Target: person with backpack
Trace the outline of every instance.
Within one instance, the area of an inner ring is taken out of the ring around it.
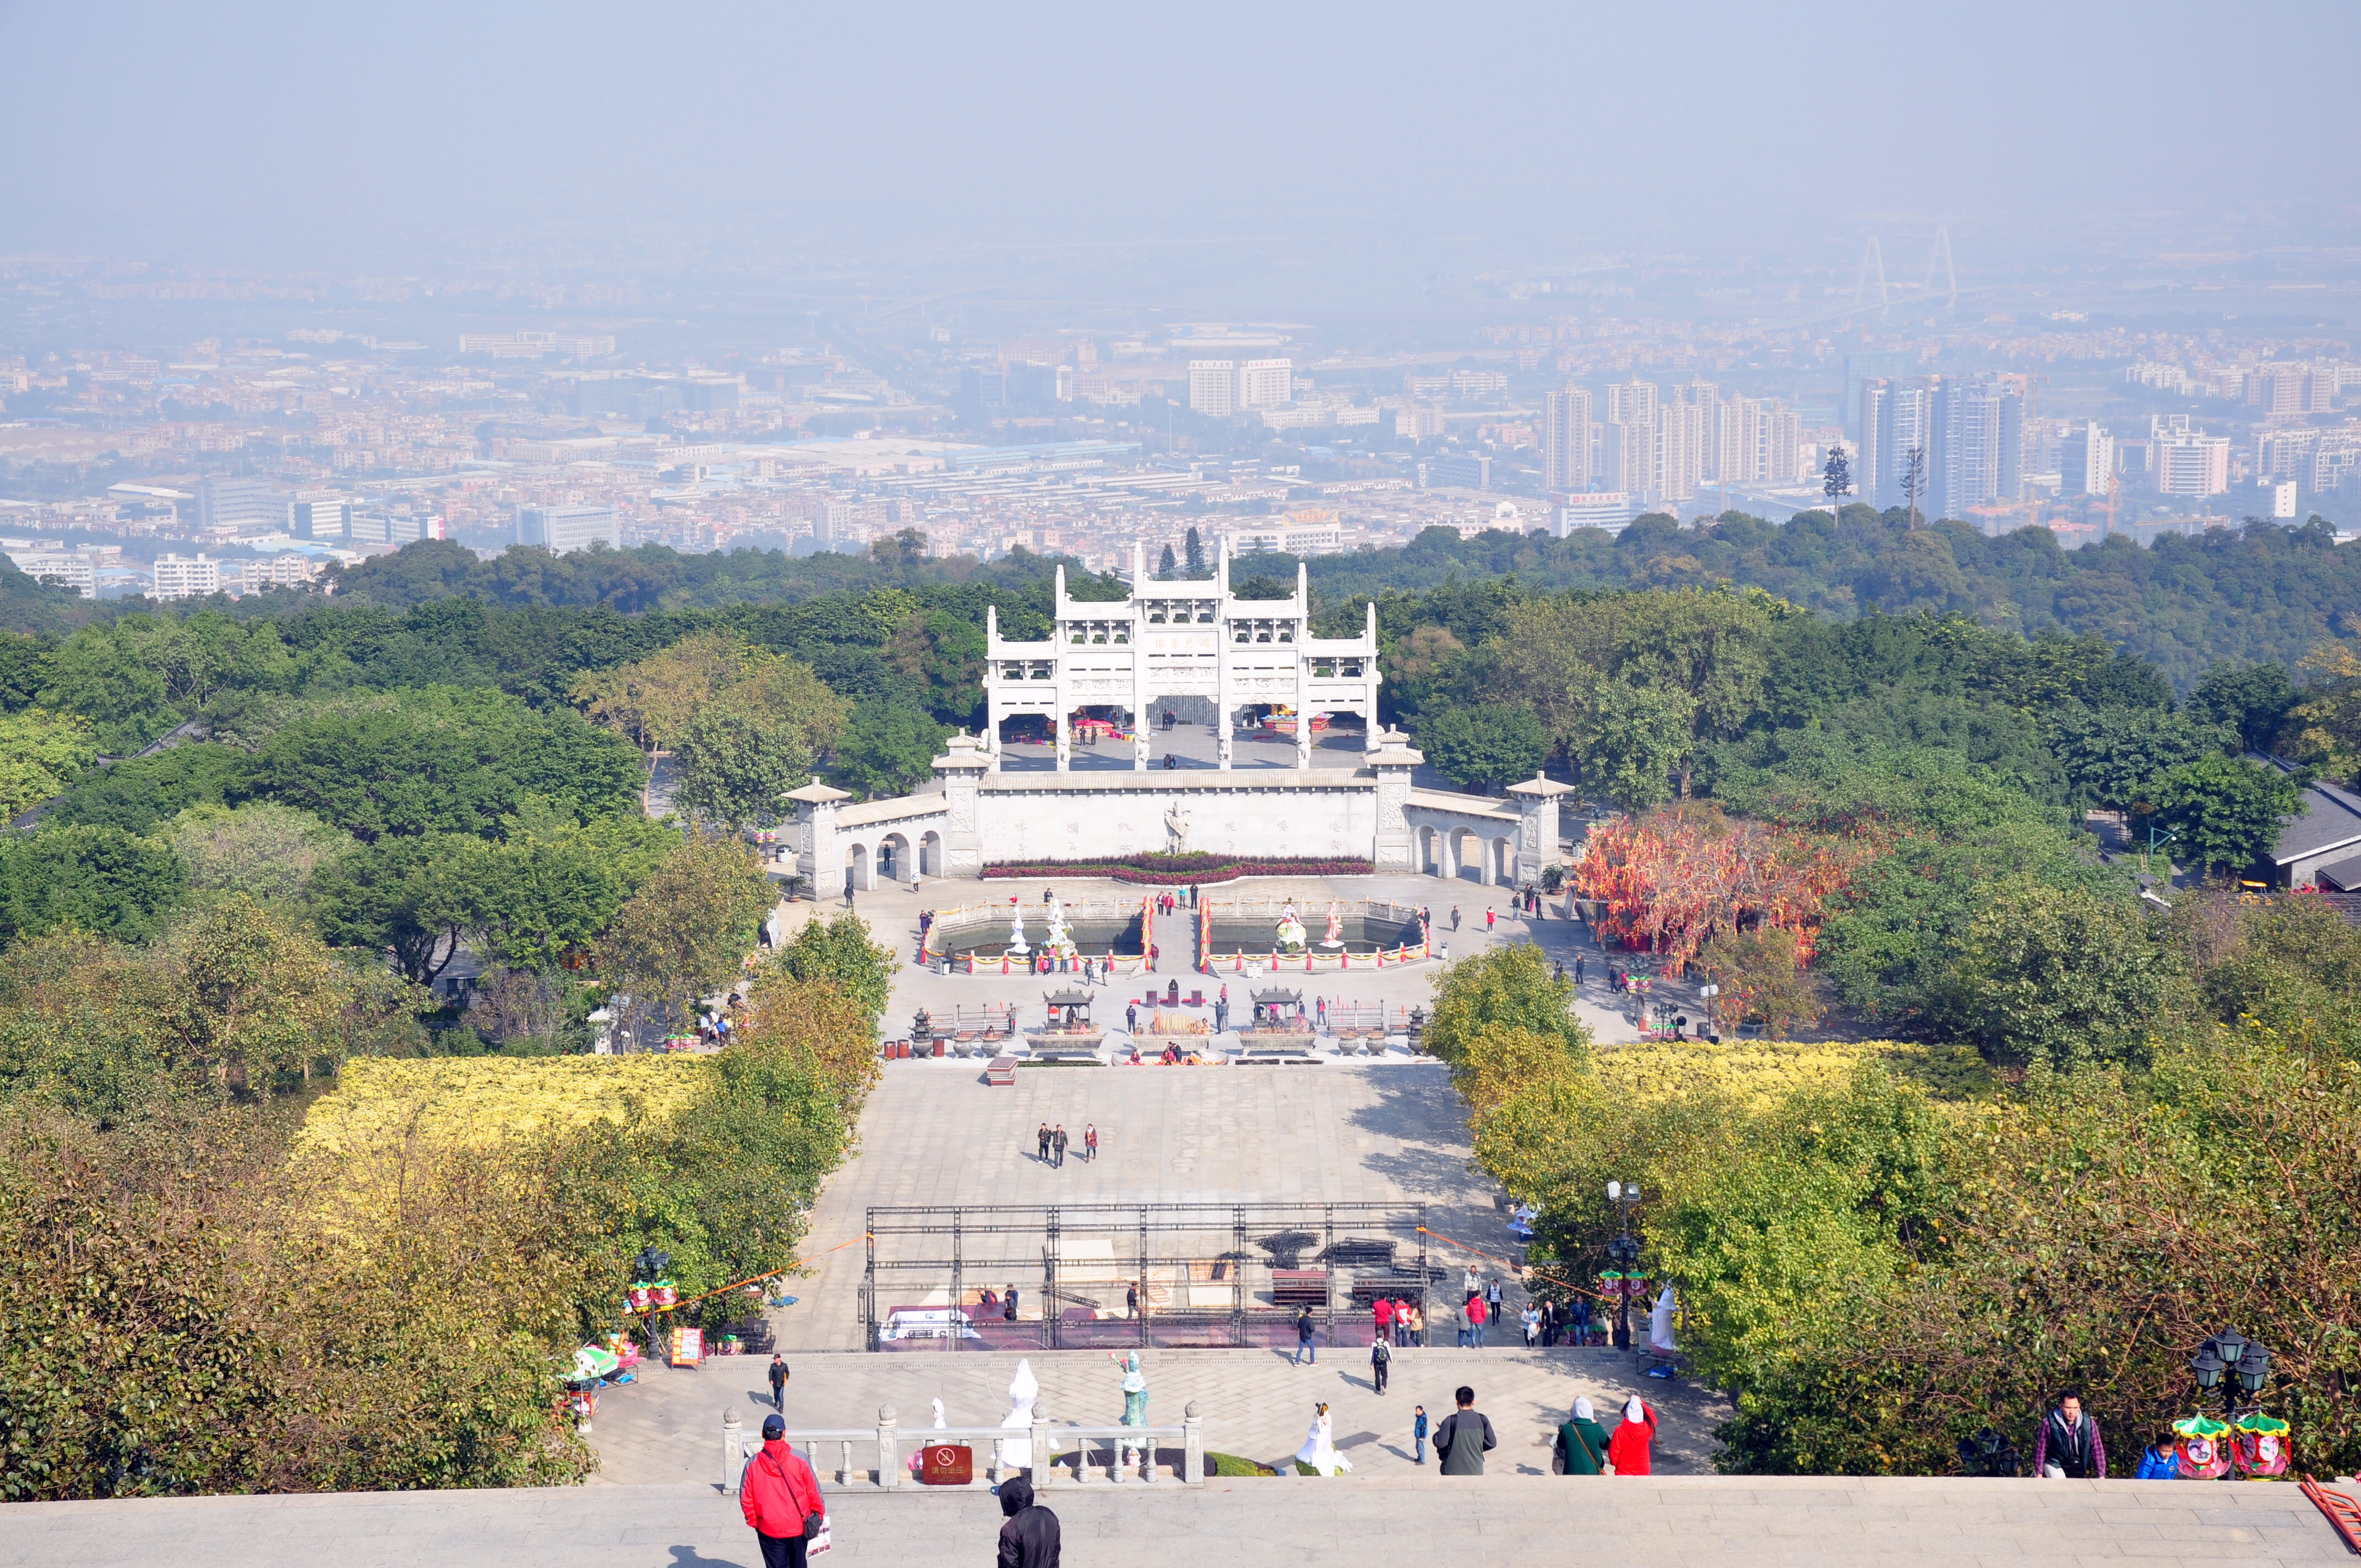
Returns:
[[[1381,1330],[1373,1336],[1370,1354],[1374,1389],[1376,1393],[1381,1395],[1386,1392],[1391,1355],[1386,1334]]]
[[[2037,1433],[2033,1460],[2034,1475],[2053,1478],[2105,1478],[2107,1470],[2103,1442],[2095,1420],[2084,1409],[2078,1389],[2062,1391]]]
[[[1568,1420],[1558,1427],[1555,1444],[1558,1473],[1567,1475],[1603,1475],[1609,1438],[1596,1419],[1592,1402],[1587,1396],[1576,1398]]]
[[[747,1524],[757,1532],[763,1568],[804,1568],[808,1541],[818,1534],[826,1520],[818,1481],[808,1464],[785,1441],[783,1418],[775,1413],[766,1417],[763,1428],[763,1445],[747,1463],[741,1480],[741,1511]]]
[[[1475,1396],[1472,1387],[1463,1386],[1455,1389],[1455,1411],[1435,1429],[1433,1440],[1443,1475],[1479,1475],[1484,1474],[1484,1454],[1498,1446],[1497,1436],[1488,1418],[1473,1409]]]

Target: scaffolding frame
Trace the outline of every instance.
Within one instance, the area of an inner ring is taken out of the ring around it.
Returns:
[[[1388,1234],[1400,1220],[1417,1244],[1417,1293],[1422,1307],[1432,1288],[1430,1205],[1422,1201],[1359,1201],[1338,1202],[1197,1202],[875,1206],[865,1210],[866,1257],[861,1290],[864,1349],[881,1350],[880,1275],[917,1273],[949,1284],[944,1351],[958,1352],[963,1345],[965,1277],[971,1266],[996,1280],[1011,1277],[1010,1259],[970,1259],[968,1242],[980,1236],[1018,1236],[1038,1242],[1038,1349],[1063,1349],[1063,1303],[1071,1293],[1060,1285],[1064,1240],[1075,1229],[1106,1236],[1124,1230],[1135,1241],[1128,1281],[1139,1292],[1140,1309],[1129,1321],[1139,1347],[1153,1345],[1154,1319],[1207,1323],[1217,1318],[1191,1307],[1157,1313],[1149,1309],[1149,1269],[1230,1259],[1231,1301],[1226,1316],[1231,1346],[1250,1344],[1246,1266],[1256,1261],[1254,1234],[1275,1224],[1283,1232],[1316,1220],[1328,1274],[1323,1328],[1333,1344],[1337,1319],[1337,1224],[1375,1218]],[[1215,1257],[1152,1255],[1149,1237],[1170,1233],[1228,1234],[1231,1250]],[[880,1257],[880,1238],[939,1235],[949,1238],[949,1256]],[[1101,1319],[1087,1337],[1093,1349],[1109,1345],[1104,1325],[1124,1321]]]

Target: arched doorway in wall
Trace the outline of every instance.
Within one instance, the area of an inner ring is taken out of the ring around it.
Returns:
[[[922,834],[917,850],[917,872],[923,876],[941,877],[943,873],[941,839],[939,834],[931,830]]]
[[[889,833],[880,840],[876,854],[876,869],[878,879],[889,884],[913,879],[913,870],[909,842],[906,837],[898,833]]]
[[[856,842],[848,846],[845,872],[845,886],[855,891],[869,891],[873,887],[871,855],[867,846]]]
[[[1490,840],[1487,880],[1503,886],[1513,885],[1514,850],[1512,840],[1505,838],[1497,838]]]
[[[1439,876],[1443,874],[1437,861],[1437,836],[1434,828],[1430,826],[1417,829],[1417,862],[1422,875]]]
[[[1484,882],[1484,845],[1479,836],[1471,829],[1458,828],[1450,833],[1449,877],[1455,880]]]

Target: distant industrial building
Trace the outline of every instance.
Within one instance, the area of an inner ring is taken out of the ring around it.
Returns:
[[[1567,495],[1553,513],[1553,535],[1562,539],[1581,529],[1599,529],[1610,534],[1620,534],[1637,514],[1633,497],[1627,492],[1582,492]]]
[[[200,529],[242,529],[279,531],[289,524],[289,498],[264,480],[206,476],[198,486],[198,521]]]
[[[522,545],[538,545],[560,554],[587,550],[601,543],[615,550],[622,547],[619,520],[612,507],[573,506],[552,508],[521,508],[516,542]]]

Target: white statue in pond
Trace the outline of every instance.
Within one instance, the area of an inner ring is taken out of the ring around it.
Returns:
[[[1011,938],[1007,950],[1011,955],[1023,956],[1031,951],[1026,935],[1021,905],[1016,898],[1012,898],[1012,921]]]
[[[1053,955],[1063,958],[1072,957],[1074,950],[1064,912],[1056,895],[1053,892],[1049,896],[1047,934],[1044,942],[1045,948]]]
[[[1300,952],[1303,950],[1308,941],[1308,934],[1291,903],[1284,907],[1276,929],[1276,941],[1279,948],[1284,951]]]

